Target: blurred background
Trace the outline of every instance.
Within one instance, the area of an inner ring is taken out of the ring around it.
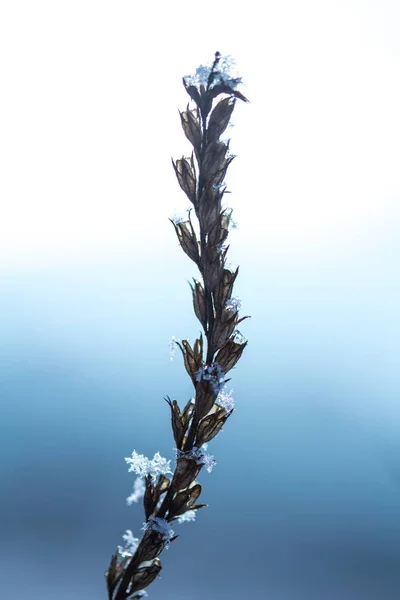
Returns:
[[[180,79],[212,59],[216,50],[234,56],[245,83],[241,90],[252,102],[236,105],[230,147],[237,156],[228,173],[229,204],[239,227],[231,232],[230,262],[241,267],[234,294],[242,300],[242,314],[253,315],[240,329],[250,342],[231,379],[237,409],[209,450],[218,462],[212,473],[201,473],[203,509],[195,522],[174,527],[180,536],[162,556],[162,577],[148,590],[151,599],[396,600],[400,591],[399,300],[400,162],[399,4],[388,0],[302,1],[226,3],[69,1],[61,2],[5,2],[0,9],[1,96],[0,349],[1,436],[0,589],[4,598],[40,600],[95,600],[107,597],[103,574],[126,528],[138,536],[143,523],[142,505],[126,506],[134,479],[123,459],[135,449],[151,458],[156,451],[172,459],[174,446],[165,394],[185,404],[194,392],[178,354],[170,361],[170,337],[194,339],[199,331],[187,282],[198,272],[180,249],[169,217],[189,206],[178,185],[169,159],[189,152],[177,112],[189,102]]]

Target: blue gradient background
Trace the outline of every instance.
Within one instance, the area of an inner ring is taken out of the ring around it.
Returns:
[[[162,578],[150,589],[153,598],[247,597],[285,599],[396,598],[400,583],[400,451],[397,428],[399,380],[397,364],[399,277],[397,262],[398,240],[392,230],[372,250],[334,262],[284,264],[252,262],[243,247],[244,258],[236,291],[252,317],[242,329],[251,342],[232,376],[238,409],[210,448],[218,463],[212,474],[202,473],[203,499],[210,506],[198,514],[197,523],[176,526],[181,538],[164,554]],[[134,449],[151,456],[158,450],[165,456],[173,457],[168,408],[161,398],[167,393],[184,404],[193,391],[178,356],[170,363],[167,342],[172,332],[196,334],[197,324],[191,313],[190,292],[183,275],[195,274],[175,243],[171,227],[171,244],[165,248],[165,263],[153,264],[154,276],[139,264],[94,265],[89,269],[44,269],[28,274],[11,272],[2,278],[1,303],[3,341],[1,361],[2,415],[1,581],[4,597],[10,597],[18,585],[17,598],[104,598],[102,571],[126,527],[138,534],[142,521],[141,507],[124,505],[133,480],[123,460]]]
[[[150,457],[157,451],[171,460],[174,452],[166,394],[184,404],[194,393],[179,356],[170,362],[168,343],[172,336],[194,340],[199,330],[186,281],[198,274],[179,248],[168,216],[186,206],[168,159],[187,151],[176,109],[187,103],[179,78],[218,49],[240,59],[251,105],[236,108],[231,146],[236,154],[228,180],[239,229],[231,233],[230,261],[241,266],[235,293],[242,301],[242,314],[253,315],[240,329],[250,342],[231,379],[237,409],[209,448],[218,462],[212,473],[201,473],[203,509],[194,523],[175,526],[180,536],[162,556],[163,575],[148,591],[153,600],[253,599],[294,600],[397,600],[400,594],[399,255],[400,224],[398,167],[400,158],[398,5],[387,0],[332,2],[286,0],[238,7],[204,1],[205,15],[212,15],[211,25],[198,22],[198,6],[181,2],[145,5],[71,0],[68,4],[41,1],[9,3],[0,9],[0,48],[4,57],[5,107],[1,112],[4,199],[0,224],[0,450],[0,598],[40,600],[96,600],[107,597],[103,574],[126,528],[138,536],[144,519],[141,505],[126,506],[133,482],[124,460],[134,449]]]

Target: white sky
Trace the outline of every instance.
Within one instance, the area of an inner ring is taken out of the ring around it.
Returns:
[[[227,179],[242,241],[262,240],[264,252],[293,253],[309,247],[325,253],[333,243],[353,244],[355,240],[399,223],[400,105],[400,43],[398,39],[400,4],[383,0],[338,1],[298,0],[249,1],[235,5],[224,2],[156,2],[71,0],[67,2],[15,1],[0,5],[1,94],[0,99],[1,218],[0,223],[0,266],[8,267],[95,260],[100,256],[127,257],[144,247],[149,254],[174,235],[167,217],[189,205],[176,183],[170,160],[189,151],[176,112],[188,102],[180,78],[211,58],[216,50],[236,57],[246,85],[242,90],[252,103],[236,109],[231,148],[238,156]]]

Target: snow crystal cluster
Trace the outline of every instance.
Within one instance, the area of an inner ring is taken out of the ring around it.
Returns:
[[[168,549],[171,538],[174,537],[174,532],[167,521],[163,518],[155,517],[151,515],[147,523],[144,523],[142,530],[145,531],[155,531],[161,534],[165,548]]]
[[[237,344],[243,344],[247,342],[247,338],[241,334],[242,333],[238,330],[233,331],[234,335],[233,341]]]
[[[155,483],[160,475],[172,474],[170,467],[170,461],[162,457],[158,451],[154,456],[152,460],[140,454],[133,450],[131,457],[125,457],[125,461],[130,465],[129,472],[133,472],[142,477],[150,476],[153,484]]]
[[[133,503],[137,503],[140,499],[144,497],[145,489],[145,485],[143,477],[137,477],[134,482],[133,487],[133,491],[131,495],[126,499],[127,503],[130,507]]]
[[[219,57],[215,67],[214,68],[214,77],[211,86],[212,87],[219,84],[225,84],[234,89],[242,82],[242,78],[238,76],[236,65],[236,62],[231,55],[222,56],[218,52],[215,58]],[[195,73],[185,76],[184,79],[187,85],[193,85],[199,88],[202,85],[207,87],[212,67],[211,63],[205,65],[201,65],[196,69]]]
[[[196,511],[194,510],[188,510],[183,514],[178,517],[177,522],[180,524],[187,522],[191,522],[195,521],[196,515]]]
[[[233,396],[233,389],[232,389],[228,392],[224,389],[222,390],[221,390],[217,397],[216,402],[221,406],[228,412],[234,410],[235,406],[235,402]]]
[[[241,307],[241,303],[240,299],[236,297],[232,297],[227,300],[225,306],[226,309],[232,311],[237,312],[239,311]]]
[[[195,460],[197,464],[205,466],[206,470],[209,472],[211,472],[216,463],[216,462],[213,456],[205,453],[202,448],[193,447],[190,451],[182,451],[175,448],[176,458],[186,458],[190,459]]]
[[[132,557],[136,550],[139,544],[139,538],[134,537],[131,530],[126,530],[125,534],[122,536],[125,541],[125,546],[118,546],[118,552],[121,558],[128,558]]]
[[[219,393],[225,383],[225,375],[221,367],[218,363],[212,363],[212,365],[206,365],[200,368],[196,373],[196,381],[199,382],[202,380],[206,380],[210,382],[214,393]]]

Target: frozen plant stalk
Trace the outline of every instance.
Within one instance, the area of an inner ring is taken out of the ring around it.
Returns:
[[[132,457],[125,459],[140,479],[127,503],[134,501],[143,493],[145,521],[142,539],[134,538],[131,531],[127,530],[125,548],[119,546],[105,574],[109,600],[136,599],[146,595],[145,588],[151,584],[161,570],[159,555],[176,538],[170,524],[193,521],[197,510],[206,505],[197,503],[202,487],[196,480],[203,466],[210,472],[215,462],[213,457],[205,454],[203,446],[215,437],[234,410],[234,403],[231,393],[225,390],[226,376],[239,360],[247,342],[236,326],[247,317],[239,318],[240,300],[231,296],[238,271],[228,268],[226,258],[229,247],[227,243],[232,210],[222,208],[222,201],[225,191],[224,179],[228,168],[234,157],[229,154],[229,143],[220,139],[228,125],[237,99],[249,102],[236,88],[241,82],[240,78],[231,76],[232,60],[217,53],[211,66],[199,66],[194,75],[182,78],[185,88],[194,104],[180,114],[183,131],[193,147],[192,155],[172,162],[179,184],[193,206],[188,212],[186,219],[171,219],[182,249],[197,266],[201,277],[191,285],[194,311],[203,328],[206,341],[205,349],[202,332],[191,347],[189,340],[175,341],[182,353],[185,367],[195,389],[195,395],[181,411],[177,401],[166,398],[171,410],[172,427],[176,448],[176,465],[173,474],[168,462],[157,453],[151,460],[133,450]],[[191,214],[193,209],[198,222],[199,240],[194,229]]]

